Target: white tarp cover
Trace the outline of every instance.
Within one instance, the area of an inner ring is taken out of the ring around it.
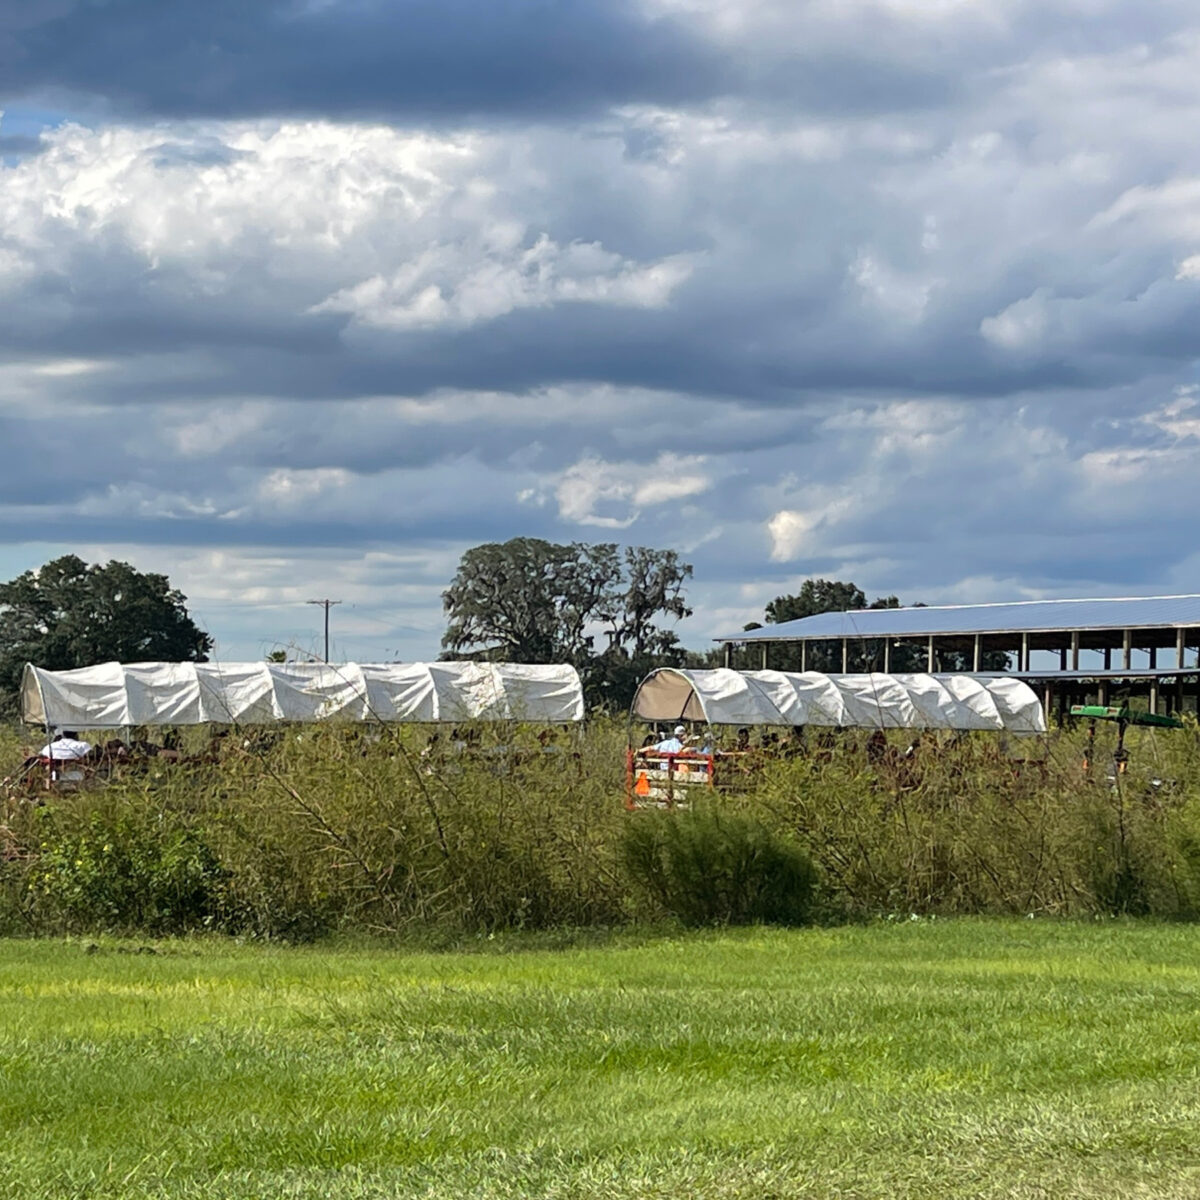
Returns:
[[[257,724],[335,720],[433,723],[478,720],[524,720],[543,724],[582,721],[585,708],[579,676],[572,666],[441,662],[424,664],[226,663],[161,663],[108,664],[68,671],[46,671],[28,663],[22,679],[22,711],[25,721],[73,730],[212,723]]]
[[[1042,705],[1029,685],[1016,678],[979,678],[968,675],[909,675],[861,674],[832,675],[773,671],[695,670],[665,668],[654,671],[641,682],[633,702],[633,714],[649,721],[703,720],[712,725],[757,725],[1006,731],[1025,735],[1047,731]]]

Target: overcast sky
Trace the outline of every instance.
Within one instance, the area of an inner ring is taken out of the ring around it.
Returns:
[[[764,602],[817,574],[924,603],[1200,591],[1200,379],[1200,10],[1175,0],[336,0],[44,0],[0,3],[0,579],[67,552],[167,572],[228,660],[280,647],[319,648],[320,612],[304,600],[332,597],[335,653],[361,660],[434,657],[444,625],[439,598],[464,548],[517,535],[675,547],[696,567],[682,639],[694,647],[762,615]]]

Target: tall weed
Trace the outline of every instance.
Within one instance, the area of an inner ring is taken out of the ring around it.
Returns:
[[[1132,767],[1114,784],[1100,762],[1085,774],[1081,729],[1007,744],[994,735],[927,737],[905,758],[906,736],[890,735],[888,753],[868,756],[865,735],[844,733],[790,760],[764,760],[690,814],[628,813],[623,808],[624,723],[599,719],[545,746],[534,727],[512,725],[462,729],[456,746],[447,733],[412,727],[297,727],[228,736],[214,762],[125,768],[103,785],[74,793],[7,798],[0,820],[0,932],[104,928],[178,929],[205,926],[267,937],[308,938],[342,928],[393,931],[419,925],[466,931],[613,923],[670,910],[686,921],[803,920],[813,905],[853,917],[898,912],[947,913],[1145,914],[1200,919],[1200,747],[1194,723],[1176,733],[1131,733]],[[7,758],[19,761],[20,749],[8,733],[0,736]]]
[[[1200,780],[1194,728],[1142,741],[1129,774],[1111,781],[1102,763],[1084,773],[1082,731],[1069,731],[1007,745],[990,734],[923,739],[912,758],[905,758],[900,738],[881,762],[869,763],[863,737],[847,735],[819,754],[769,766],[744,804],[774,827],[794,833],[811,852],[829,886],[848,912],[862,914],[902,911],[952,913],[1142,913],[1186,917],[1198,912],[1200,880],[1196,875]]]

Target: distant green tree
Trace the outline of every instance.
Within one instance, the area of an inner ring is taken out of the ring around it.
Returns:
[[[861,610],[868,607],[865,593],[852,582],[833,581],[822,579],[809,579],[804,582],[798,594],[776,597],[765,606],[765,621],[770,624],[777,624],[825,613]],[[877,602],[877,607],[889,607],[894,606]]]
[[[52,670],[72,669],[107,661],[205,661],[214,641],[193,623],[185,606],[185,595],[171,587],[165,575],[139,572],[129,564],[113,560],[106,565],[88,565],[75,555],[65,555],[0,586],[0,703],[10,714],[15,708],[22,669],[27,661]]]
[[[678,620],[691,614],[682,590],[693,569],[673,551],[629,546],[622,554],[614,543],[560,545],[534,538],[515,538],[507,542],[481,545],[467,551],[442,599],[448,623],[442,642],[445,656],[532,663],[567,662],[580,669],[590,701],[616,708],[627,705],[638,680],[655,665],[677,665],[685,655],[674,631],[662,625],[662,618]]]

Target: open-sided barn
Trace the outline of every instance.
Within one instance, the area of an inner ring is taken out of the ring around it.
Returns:
[[[1116,688],[1144,694],[1153,711],[1195,709],[1200,673],[1200,594],[1172,596],[1100,599],[1068,599],[830,612],[715,638],[724,646],[728,665],[737,645],[758,651],[754,667],[770,667],[773,647],[790,646],[799,654],[799,670],[807,669],[808,651],[815,645],[840,647],[842,663],[848,663],[853,652],[865,653],[873,668],[885,672],[892,670],[897,647],[917,648],[925,671],[942,671],[944,655],[957,654],[971,673],[984,674],[989,652],[1008,654],[1010,672],[1040,688],[1048,711],[1092,696],[1103,704]]]

